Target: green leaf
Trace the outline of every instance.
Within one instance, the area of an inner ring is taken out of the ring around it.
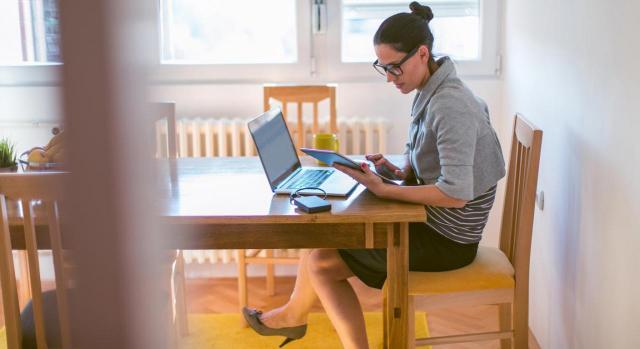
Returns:
[[[17,156],[15,149],[15,144],[8,139],[4,138],[0,140],[0,168],[7,167],[12,167],[17,164],[16,160]]]

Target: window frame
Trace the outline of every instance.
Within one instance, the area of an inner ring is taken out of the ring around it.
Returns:
[[[21,11],[28,11],[37,18],[31,18],[30,21],[36,21],[36,33],[31,32],[27,39],[29,42],[29,48],[22,48],[27,52],[22,52],[35,61],[8,63],[10,64],[0,64],[0,87],[23,86],[54,86],[59,85],[62,63],[37,60],[42,54],[46,55],[46,45],[43,37],[46,36],[44,24],[44,8],[42,2],[34,1],[35,2],[21,3],[18,5]],[[40,41],[35,39],[35,35],[39,36]],[[37,42],[37,47],[35,47],[35,42]]]
[[[0,65],[0,87],[11,87],[15,86],[19,87],[26,86],[57,86],[61,84],[60,76],[62,73],[62,63],[41,63],[29,63],[6,65]]]
[[[326,31],[318,33],[312,33],[312,4],[314,0],[296,0],[298,59],[296,63],[267,64],[199,64],[161,63],[162,11],[160,0],[157,0],[155,29],[158,40],[158,64],[151,68],[150,81],[155,84],[204,84],[286,82],[362,82],[379,81],[381,76],[372,69],[371,62],[349,63],[341,61],[342,1],[326,1],[326,17],[322,20],[327,24]],[[476,61],[456,61],[459,76],[466,78],[497,78],[500,74],[501,59],[499,42],[501,26],[501,0],[480,0],[481,46],[481,58]],[[62,63],[26,63],[10,65],[0,65],[0,86],[54,86],[60,84]]]
[[[480,0],[480,24],[481,28],[480,39],[480,56],[479,60],[461,61],[456,61],[458,75],[467,78],[486,78],[497,77],[500,72],[499,34],[501,25],[500,7],[499,0]],[[360,81],[369,77],[379,80],[381,76],[372,69],[372,62],[341,62],[342,6],[342,1],[330,3],[327,10],[329,21],[327,32],[327,47],[339,48],[332,51],[328,50],[324,52],[330,52],[327,62],[327,79],[334,80]]]

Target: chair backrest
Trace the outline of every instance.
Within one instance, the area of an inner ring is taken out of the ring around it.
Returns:
[[[542,131],[517,113],[514,122],[513,134],[503,213],[500,240],[500,248],[514,265],[516,281],[524,281],[528,280],[530,253],[537,184],[542,138]]]
[[[174,159],[178,158],[176,124],[176,115],[175,113],[176,109],[175,102],[158,102],[153,104],[154,125],[158,127],[158,121],[166,121],[167,128],[166,131],[166,142],[161,137],[165,132],[155,132],[156,138],[156,156],[162,158],[166,157],[167,158]]]
[[[22,338],[22,331],[20,319],[20,307],[17,295],[17,289],[12,250],[12,241],[10,226],[15,227],[14,233],[22,231],[24,235],[24,247],[27,253],[29,282],[32,295],[32,305],[37,347],[46,349],[46,337],[44,324],[43,297],[38,258],[38,244],[42,245],[44,241],[37,242],[36,225],[40,226],[45,225],[48,232],[54,267],[59,321],[63,348],[70,348],[70,338],[67,293],[60,290],[66,290],[67,282],[64,273],[58,204],[63,195],[64,186],[68,173],[10,173],[0,175],[0,278],[8,348],[21,348]],[[15,203],[20,202],[23,217],[9,216],[7,198]],[[44,209],[45,216],[34,217],[34,204],[38,201]],[[14,241],[21,240],[14,236]]]
[[[264,111],[270,110],[271,105],[270,100],[272,99],[281,102],[283,115],[287,121],[288,103],[297,103],[297,128],[296,147],[298,148],[308,146],[305,142],[305,138],[303,114],[303,103],[313,103],[313,119],[312,130],[313,134],[319,133],[319,125],[318,104],[322,101],[329,99],[329,132],[333,133],[337,133],[336,98],[336,85],[300,86],[271,86],[265,85],[263,90],[264,104]]]

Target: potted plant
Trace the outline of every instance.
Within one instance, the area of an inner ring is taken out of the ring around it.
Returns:
[[[11,172],[17,170],[16,154],[15,149],[15,145],[6,138],[0,139],[0,172]]]

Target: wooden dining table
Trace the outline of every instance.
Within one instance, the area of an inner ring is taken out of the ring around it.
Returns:
[[[176,227],[166,240],[167,247],[183,249],[285,249],[308,248],[387,248],[388,275],[387,280],[387,301],[385,305],[385,348],[407,348],[408,270],[408,226],[410,222],[425,222],[426,214],[423,206],[378,198],[360,185],[347,197],[330,197],[331,211],[311,214],[300,211],[291,205],[287,195],[273,195],[259,160],[256,156],[230,158],[183,158],[175,160],[163,160],[161,189],[167,194],[162,211],[162,218],[166,223]],[[302,164],[313,165],[314,160],[303,157]],[[390,157],[397,162],[401,162],[401,156]]]
[[[388,273],[387,280],[387,300],[384,306],[384,342],[386,348],[404,348],[408,346],[407,332],[408,328],[408,227],[410,222],[425,222],[427,213],[422,205],[398,202],[378,198],[360,185],[347,197],[328,197],[332,211],[311,214],[300,211],[290,204],[288,195],[276,195],[272,192],[258,157],[231,157],[226,158],[193,158],[165,159],[157,161],[158,174],[155,184],[159,193],[160,222],[166,225],[165,235],[160,238],[167,249],[197,250],[208,249],[301,249],[324,248],[386,248]],[[25,248],[20,226],[16,224],[12,232],[13,248]],[[304,157],[300,159],[304,165],[315,165],[314,160]],[[45,236],[37,245],[41,248],[47,248],[47,240]],[[401,156],[391,156],[393,162],[402,162]],[[38,236],[45,234],[38,229]]]

